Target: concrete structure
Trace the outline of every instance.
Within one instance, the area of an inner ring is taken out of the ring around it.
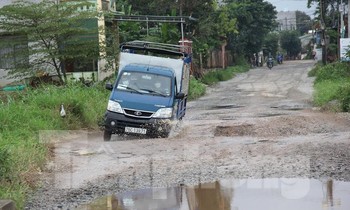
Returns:
[[[2,87],[12,82],[14,81],[12,80],[6,79],[7,74],[5,70],[1,68],[1,65],[0,68],[0,87]],[[10,4],[14,2],[16,0],[1,0],[0,3],[0,8],[2,8],[2,7]],[[0,48],[0,59],[3,59],[1,57],[2,52],[1,45]],[[0,36],[1,38],[1,34]],[[1,63],[1,60],[0,61]]]
[[[83,72],[77,72],[72,64],[70,69],[66,69],[68,80],[74,79],[78,82],[80,78],[84,78],[86,80],[102,80],[112,74],[113,74],[113,71],[106,71],[105,67],[106,65],[106,61],[102,59],[97,61],[91,61],[91,68],[83,68],[86,69],[93,69],[91,70],[86,70]],[[6,35],[4,31],[0,32],[0,40],[3,44],[2,46],[0,42],[0,88],[14,81],[6,78],[7,74],[5,69],[11,68],[16,59],[14,58],[6,58],[2,55],[15,51],[15,47],[13,43],[11,45],[12,36]],[[100,10],[109,10],[109,0],[88,0],[96,6],[90,8],[94,8]],[[96,31],[98,30],[98,27],[104,29],[105,25],[104,17],[98,19],[96,26]],[[0,8],[7,5],[12,4],[18,0],[0,0]],[[96,38],[96,42],[100,41],[102,44],[106,38],[104,34],[96,32],[98,35]],[[104,56],[106,52],[100,52],[100,56]],[[33,2],[38,2],[42,0],[30,0]],[[46,71],[51,71],[50,69],[42,68]],[[67,0],[59,0],[63,2]],[[90,9],[88,8],[82,8],[85,9]],[[23,44],[27,45],[26,43]]]
[[[279,25],[278,26],[278,31],[287,30],[295,30],[296,28],[296,11],[280,11],[282,12],[278,12],[277,17],[277,21]]]
[[[301,43],[302,47],[306,47],[314,37],[313,38],[313,34],[306,34],[304,35],[299,37],[299,38],[301,41]]]

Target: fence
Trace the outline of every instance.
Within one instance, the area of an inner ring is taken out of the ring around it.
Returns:
[[[204,68],[222,68],[222,63],[223,65],[222,58],[222,51],[220,50],[216,50],[209,53],[206,64],[205,64]],[[233,65],[233,56],[232,56],[230,51],[225,51],[225,67],[232,65]]]

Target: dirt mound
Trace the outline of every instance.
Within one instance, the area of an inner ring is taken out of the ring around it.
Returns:
[[[328,119],[327,116],[286,116],[280,116],[276,117],[270,118],[266,121],[257,122],[256,124],[246,124],[227,126],[217,126],[214,132],[214,136],[256,136],[265,137],[284,136],[301,135],[305,135],[313,133],[330,133],[335,131],[340,132],[347,131],[347,127],[343,126],[339,126],[341,119]]]

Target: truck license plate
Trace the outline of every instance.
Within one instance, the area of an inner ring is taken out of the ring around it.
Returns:
[[[129,127],[125,127],[125,132],[130,133],[145,134],[146,134],[147,130],[148,129],[139,128]]]

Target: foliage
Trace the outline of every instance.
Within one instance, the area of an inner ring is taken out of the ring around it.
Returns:
[[[313,68],[308,72],[308,76],[311,77],[315,77],[317,73],[322,66],[318,64],[317,64],[313,67],[315,68]]]
[[[266,51],[265,54],[271,53],[275,58],[276,54],[276,53],[278,50],[279,44],[278,46],[279,38],[279,34],[273,32],[268,34],[267,35],[264,40],[264,51]]]
[[[316,10],[315,15],[314,21],[315,23],[314,28],[321,31],[324,26],[324,30],[325,28],[326,35],[330,37],[329,43],[330,43],[327,47],[327,60],[332,61],[336,60],[338,52],[338,42],[339,36],[338,32],[340,21],[340,11],[342,6],[348,4],[348,1],[334,0],[320,1],[322,0],[308,0],[308,5],[315,4],[319,5]]]
[[[265,37],[269,32],[274,30],[277,25],[275,21],[277,13],[274,6],[268,2],[260,0],[249,0],[247,1],[227,1],[231,19],[232,18],[236,18],[237,20],[238,35],[232,34],[229,37],[229,48],[232,49],[235,54],[242,54],[246,57],[248,57],[255,53],[259,52],[261,50]]]
[[[237,28],[237,19],[235,18],[230,17],[229,10],[229,8],[225,6],[222,6],[218,12],[219,15],[218,16],[217,24],[218,22],[217,29],[219,37],[226,40],[229,33],[230,34],[236,34],[238,33]]]
[[[297,30],[299,33],[299,35],[302,35],[308,33],[308,31],[312,29],[312,26],[311,17],[304,12],[298,11],[296,11],[296,20]]]
[[[229,67],[226,69],[218,69],[212,70],[206,73],[201,80],[201,82],[207,85],[213,85],[221,81],[225,81],[230,79],[234,77],[236,73],[240,73],[245,72],[249,70],[249,66],[247,65],[243,65],[241,66],[235,66]]]
[[[42,139],[41,135],[51,131],[62,130],[60,131],[86,128],[99,129],[98,121],[103,117],[109,93],[100,84],[89,88],[77,85],[63,87],[45,86],[38,89],[19,92],[4,92],[0,94],[7,94],[2,97],[8,99],[1,101],[0,112],[0,118],[2,122],[0,125],[0,161],[1,171],[0,182],[1,186],[0,193],[0,197],[15,200],[18,205],[18,209],[23,209],[23,202],[26,194],[34,185],[38,171],[40,172],[46,160],[48,150],[50,146]],[[67,114],[66,118],[61,118],[59,114],[60,104],[64,104]],[[7,167],[10,161],[11,167]]]
[[[315,80],[315,84],[314,103],[319,106],[326,106],[329,102],[333,101],[337,101],[340,103],[340,107],[342,111],[350,111],[350,66],[346,63],[342,63],[338,62],[323,66],[319,65],[309,72],[309,76],[316,76]]]
[[[8,177],[10,169],[10,165],[9,152],[7,148],[3,146],[1,146],[0,149],[0,180],[4,180],[9,178]]]
[[[281,47],[285,50],[286,50],[288,56],[292,56],[290,57],[297,56],[301,51],[301,42],[297,31],[284,31],[282,32],[281,33],[280,39]]]
[[[327,103],[328,103],[337,99],[337,97],[339,89],[343,84],[343,82],[342,81],[324,80],[326,81],[319,82],[314,85],[314,87],[315,91],[313,96],[314,100],[314,104],[321,107],[327,105]]]
[[[61,68],[64,64],[74,60],[90,60],[97,59],[99,50],[96,12],[91,10],[81,11],[80,8],[94,7],[95,6],[87,1],[68,2],[62,2],[56,5],[55,1],[46,0],[35,3],[26,0],[22,1],[17,1],[0,9],[2,17],[0,20],[0,29],[5,31],[10,34],[18,36],[23,36],[30,44],[24,45],[16,51],[16,55],[27,59],[16,60],[16,65],[8,73],[14,77],[27,77],[35,75],[38,70],[48,70],[53,69],[62,81],[66,78],[65,72]]]
[[[189,93],[189,100],[193,100],[198,98],[204,95],[206,90],[206,86],[202,83],[193,77],[192,76],[190,80]]]
[[[323,66],[319,68],[318,69],[316,75],[315,83],[316,83],[327,80],[341,80],[345,78],[349,78],[350,76],[350,68],[348,64],[346,63],[336,62],[338,63],[334,63]]]
[[[338,94],[339,94],[338,97],[341,104],[342,111],[346,112],[350,112],[350,80],[347,81],[347,82],[342,85],[339,89]]]

